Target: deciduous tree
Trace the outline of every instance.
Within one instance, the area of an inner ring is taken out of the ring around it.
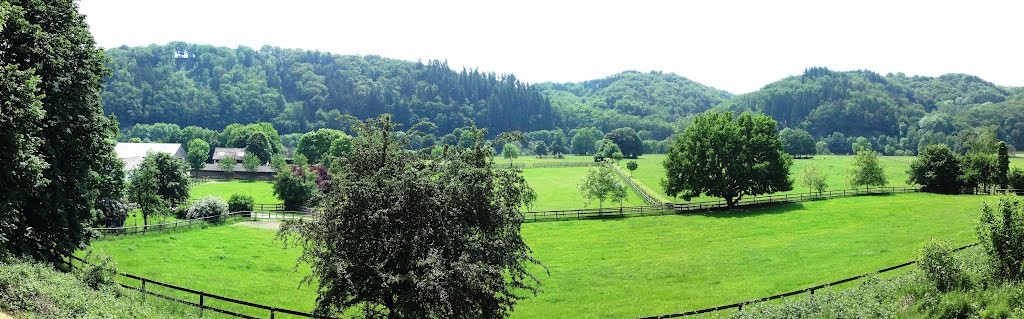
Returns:
[[[259,158],[250,152],[242,161],[242,165],[245,170],[249,172],[256,172],[260,165],[262,164]]]
[[[784,151],[789,154],[794,155],[815,155],[816,151],[815,139],[806,130],[790,128],[785,128],[780,133],[780,139],[782,140]]]
[[[474,129],[474,141],[469,148],[452,148],[439,159],[417,152],[406,152],[407,139],[398,137],[388,115],[358,124],[353,128],[360,133],[353,140],[352,155],[340,163],[341,167],[318,206],[321,217],[307,222],[286,222],[281,234],[304,245],[301,261],[310,263],[313,273],[306,279],[319,284],[316,314],[350,314],[360,318],[503,318],[509,316],[514,305],[528,294],[535,292],[536,278],[526,270],[529,264],[537,263],[520,234],[522,219],[519,209],[535,197],[517,169],[503,170],[492,167],[494,151],[481,132]]]
[[[683,135],[674,142],[664,163],[668,178],[662,182],[669,196],[681,195],[685,201],[703,194],[724,198],[730,209],[746,195],[753,196],[791,190],[792,182],[788,176],[793,159],[783,151],[775,121],[769,117],[745,112],[737,117],[730,113],[709,112],[696,117],[693,124],[687,127]]]
[[[634,129],[627,127],[614,129],[603,137],[613,142],[621,149],[622,153],[625,158],[636,158],[643,154],[643,143]]]
[[[513,165],[513,160],[519,157],[519,149],[514,143],[508,143],[504,145],[502,152],[502,156],[510,161],[510,166]]]
[[[209,158],[210,150],[210,145],[203,140],[198,138],[191,141],[188,146],[188,160],[193,170],[200,170],[204,168],[206,160]]]
[[[824,171],[819,170],[815,165],[810,165],[803,169],[799,174],[797,180],[803,185],[809,189],[809,193],[814,192],[823,193],[827,188],[827,176]]]
[[[943,144],[930,145],[926,147],[911,164],[908,172],[908,184],[915,184],[922,185],[925,191],[948,194],[956,194],[960,192],[961,186],[961,182],[960,177],[962,173],[960,162],[955,153]]]
[[[623,201],[628,194],[626,187],[622,182],[621,178],[615,174],[608,165],[614,165],[610,159],[600,166],[591,168],[585,176],[581,177],[580,181],[577,187],[585,201],[584,205],[588,205],[590,201],[597,199],[599,203],[599,210],[603,210],[603,203],[606,199],[615,202],[619,202],[621,207]]]
[[[863,186],[867,189],[872,186],[877,186],[881,187],[887,185],[887,181],[884,170],[879,163],[875,152],[868,150],[860,150],[857,154],[849,171],[849,184],[854,188]]]

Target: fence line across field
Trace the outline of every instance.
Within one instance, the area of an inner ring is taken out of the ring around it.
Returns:
[[[694,213],[721,210],[729,207],[724,200],[707,201],[686,203],[674,203],[652,206],[641,206],[562,210],[554,210],[530,212],[522,212],[525,222],[541,222],[562,220],[635,217]],[[759,196],[741,200],[735,204],[735,207],[745,207],[784,203],[798,202],[854,196],[909,193],[920,192],[921,188],[907,186],[903,187],[885,187],[862,189],[864,188],[827,191],[819,193],[807,193]]]
[[[336,319],[333,317],[316,315],[311,313],[274,307],[241,300],[209,293],[202,291],[178,286],[130,274],[118,272],[118,276],[138,281],[140,285],[136,286],[118,282],[121,287],[164,299],[199,308],[201,312],[207,310],[239,318],[256,319],[262,318],[209,305],[207,299],[219,300],[231,304],[259,310],[267,311],[270,319],[275,319],[280,314],[286,314],[305,318],[328,319]],[[163,287],[197,297],[195,302],[156,292],[151,289],[147,290],[147,284]],[[81,265],[91,265],[89,262],[76,256],[71,255],[59,261],[69,267],[69,271],[81,270],[80,266],[75,265],[76,260]]]
[[[816,291],[838,285],[862,279],[872,275],[880,274],[892,271],[916,264],[917,261],[911,261],[875,271],[811,287],[760,298],[719,306],[697,310],[687,311],[678,313],[644,317],[638,319],[653,319],[674,318],[690,316],[731,309],[742,311],[743,307],[749,305],[793,296],[808,293],[813,295]],[[958,252],[978,245],[980,243],[974,243],[956,248],[952,252]]]
[[[216,220],[234,218],[252,218],[257,219],[261,218],[274,219],[300,219],[314,216],[311,212],[305,211],[265,210],[254,210],[252,211],[241,211],[231,212],[225,215],[210,216],[157,224],[135,226],[86,228],[89,230],[93,230],[105,235],[126,235],[143,234],[151,232],[167,231],[182,228],[186,228],[197,225],[201,225],[212,220]]]

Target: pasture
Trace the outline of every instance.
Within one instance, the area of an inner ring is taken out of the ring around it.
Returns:
[[[918,193],[844,198],[725,213],[537,223],[523,225],[523,236],[540,260],[550,269],[550,276],[535,268],[543,284],[542,293],[517,305],[513,318],[623,318],[661,314],[719,305],[792,290],[868,272],[910,260],[920,245],[931,238],[948,239],[959,245],[973,242],[981,202],[987,198],[978,196],[953,196]],[[304,266],[292,270],[299,249],[285,249],[273,231],[235,226],[222,226],[169,234],[96,241],[92,247],[113,257],[122,271],[204,291],[275,306],[308,311],[315,300],[314,288],[299,285],[299,280],[310,271]]]
[[[794,179],[806,167],[814,165],[827,175],[828,190],[839,190],[851,188],[847,181],[848,173],[853,161],[854,156],[836,155],[820,155],[810,159],[795,159],[790,170],[790,176]],[[678,203],[687,202],[680,198],[671,198],[665,194],[661,182],[666,176],[666,171],[662,163],[667,155],[659,154],[648,154],[636,159],[639,168],[633,172],[635,179],[665,199]],[[914,157],[905,157],[897,158],[879,157],[879,163],[883,166],[888,182],[888,186],[907,186],[907,172]],[[794,189],[790,191],[777,193],[783,194],[805,193],[809,190],[798,182],[794,182]],[[627,174],[626,165],[632,159],[622,159],[618,164]],[[704,196],[692,199],[692,201],[716,199],[709,197]]]
[[[538,197],[531,207],[533,211],[548,210],[563,210],[583,208],[599,208],[598,200],[594,200],[588,205],[584,205],[584,199],[577,189],[577,186],[590,167],[566,167],[564,168],[532,168],[523,170],[523,175]],[[627,199],[621,204],[625,206],[642,206],[647,204],[630,188],[627,193]],[[603,208],[609,209],[620,205],[606,200]]]
[[[253,197],[255,204],[279,204],[283,202],[275,196],[273,192],[273,182],[265,181],[250,181],[240,180],[220,181],[215,180],[191,186],[189,199],[194,200],[210,195],[219,197],[227,201],[234,194],[248,195]]]

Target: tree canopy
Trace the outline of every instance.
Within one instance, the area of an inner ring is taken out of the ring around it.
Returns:
[[[405,151],[407,140],[400,137],[416,133],[398,134],[388,115],[357,124],[350,157],[336,163],[340,166],[318,205],[321,217],[307,222],[287,222],[281,232],[304,245],[301,261],[310,263],[314,273],[306,280],[315,280],[320,289],[315,312],[319,314],[353,314],[361,318],[505,318],[517,302],[536,289],[537,279],[527,271],[528,265],[537,263],[520,234],[522,219],[519,209],[536,198],[518,170],[494,169],[492,146],[484,141],[482,132],[473,129],[474,143],[467,148],[453,147],[436,158],[427,153]]]
[[[96,178],[113,167],[103,162],[113,151],[113,139],[116,135],[116,125],[104,116],[100,101],[103,79],[110,72],[104,65],[104,52],[97,48],[83,16],[77,12],[77,3],[70,1],[34,1],[13,0],[0,2],[0,89],[3,96],[0,101],[4,116],[0,123],[4,149],[3,184],[5,194],[0,199],[0,204],[5,210],[0,219],[0,254],[6,252],[46,259],[75,252],[91,233],[84,229],[92,223],[95,206],[101,195],[116,192],[98,192],[96,188],[104,182]]]
[[[792,182],[788,176],[792,160],[789,155],[783,152],[775,121],[769,117],[745,112],[737,117],[732,113],[711,112],[696,117],[693,124],[686,128],[685,133],[673,143],[664,164],[668,176],[663,182],[666,194],[672,196],[680,195],[685,201],[703,194],[724,198],[730,208],[747,195],[753,196],[791,190]]]

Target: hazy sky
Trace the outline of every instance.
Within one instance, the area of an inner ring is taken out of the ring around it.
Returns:
[[[884,74],[890,72],[933,76],[956,72],[973,74],[1000,85],[1024,86],[1024,27],[1019,16],[1024,10],[1022,1],[634,1],[599,2],[595,1],[324,1],[302,0],[281,1],[175,0],[80,0],[80,6],[100,46],[164,44],[173,40],[233,47],[243,45],[258,48],[265,44],[346,54],[377,55],[408,60],[446,59],[453,68],[464,66],[500,73],[512,73],[526,82],[567,82],[599,78],[625,70],[672,72],[708,85],[736,93],[751,92],[770,82],[799,73],[808,66],[826,66],[835,70],[868,69]]]

